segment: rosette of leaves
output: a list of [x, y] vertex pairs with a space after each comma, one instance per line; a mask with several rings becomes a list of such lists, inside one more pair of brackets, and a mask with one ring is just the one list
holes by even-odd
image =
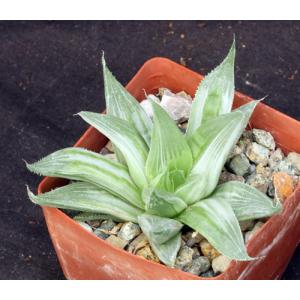
[[229, 154], [244, 130], [258, 101], [253, 101], [236, 109], [231, 112], [234, 93], [234, 72], [235, 44], [234, 42], [225, 60], [202, 80], [196, 92], [186, 134], [182, 133], [166, 111], [161, 108], [159, 104], [152, 102], [153, 120], [150, 119], [136, 100], [115, 78], [109, 70], [103, 57], [103, 68], [107, 114], [82, 111], [79, 116], [110, 139], [113, 144], [118, 161], [113, 161], [100, 154], [80, 148], [67, 148], [55, 152], [35, 163], [26, 165], [30, 171], [46, 176], [58, 177], [70, 179], [72, 183], [43, 194], [35, 195], [28, 190], [29, 197], [35, 204], [83, 212], [81, 219], [104, 217], [138, 223], [149, 241], [154, 251], [163, 263], [172, 267], [181, 244], [181, 230], [184, 224], [203, 235], [219, 252], [231, 259], [238, 260], [251, 260], [246, 250], [239, 221], [259, 218], [269, 216], [280, 211], [281, 205], [254, 188], [243, 183], [233, 181], [218, 185], [219, 177]]

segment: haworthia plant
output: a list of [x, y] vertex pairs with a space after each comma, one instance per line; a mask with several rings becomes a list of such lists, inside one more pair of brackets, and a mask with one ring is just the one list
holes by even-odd
[[219, 176], [230, 151], [237, 141], [245, 128], [257, 103], [253, 101], [231, 112], [234, 92], [234, 76], [235, 42], [227, 55], [223, 62], [202, 81], [198, 88], [192, 107], [187, 133], [183, 134], [178, 128], [175, 123], [159, 104], [152, 102], [153, 114], [153, 121], [149, 119], [134, 97], [118, 82], [109, 70], [103, 57], [103, 67], [107, 115], [90, 112], [80, 112], [79, 116], [109, 138], [115, 147], [119, 162], [114, 162], [97, 153], [78, 148], [68, 148], [55, 152], [35, 163], [27, 165], [28, 169], [41, 175], [61, 177], [77, 181], [44, 194], [36, 195], [28, 190], [29, 198], [36, 204], [72, 210], [81, 211], [76, 220], [87, 220], [112, 218], [117, 220], [137, 222], [151, 244], [153, 250], [164, 264], [173, 267], [180, 247], [182, 225], [186, 225], [199, 232], [220, 252], [231, 259], [240, 260], [251, 260], [246, 250], [238, 221], [258, 218], [278, 213], [281, 209], [281, 204], [272, 200], [259, 191], [243, 183], [233, 182], [218, 185]]

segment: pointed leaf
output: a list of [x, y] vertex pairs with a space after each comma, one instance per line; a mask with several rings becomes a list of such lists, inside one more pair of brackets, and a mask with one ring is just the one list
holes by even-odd
[[74, 210], [90, 212], [108, 214], [123, 220], [124, 221], [128, 221], [137, 222], [138, 215], [142, 214], [143, 211], [123, 201], [91, 184], [82, 182], [74, 183], [64, 186], [43, 194], [35, 195], [28, 188], [28, 195], [31, 201], [39, 205]]
[[145, 235], [150, 239], [157, 244], [162, 244], [166, 242], [172, 238], [179, 233], [183, 226], [180, 222], [173, 219], [166, 218], [147, 214], [143, 214], [138, 217], [138, 221]]
[[203, 121], [213, 118], [221, 114], [227, 113], [231, 111], [234, 94], [234, 71], [235, 49], [235, 39], [227, 56], [222, 63], [204, 78], [200, 84], [196, 92], [195, 98], [192, 104], [191, 113], [186, 134], [189, 136], [195, 132], [199, 128]]
[[152, 122], [138, 102], [116, 79], [109, 70], [107, 66], [103, 54], [102, 60], [103, 70], [105, 89], [105, 95], [107, 110], [108, 114], [120, 118], [129, 122], [133, 125], [142, 137], [148, 146], [150, 145], [151, 134], [152, 128]]
[[173, 120], [171, 119], [166, 111], [153, 101], [151, 101], [154, 115], [154, 124], [152, 134], [150, 150], [146, 164], [146, 174], [149, 181], [153, 180], [156, 176], [166, 170], [170, 172], [174, 170], [183, 171], [185, 176], [187, 175], [192, 166], [193, 161], [190, 149], [183, 135], [178, 128]]
[[[226, 116], [221, 116], [216, 119], [216, 130], [212, 129], [214, 134], [207, 134], [207, 142], [204, 135], [206, 134], [213, 125], [209, 120], [208, 124], [208, 129], [205, 124], [199, 128], [189, 140], [194, 156], [199, 156], [185, 183], [181, 186], [180, 186], [176, 192], [186, 203], [191, 204], [196, 202], [206, 197], [212, 193], [218, 182], [221, 171], [232, 148], [235, 145], [247, 124], [252, 113], [257, 103], [258, 102], [254, 101], [245, 105], [240, 109], [230, 113]], [[218, 125], [218, 119], [220, 120], [220, 124]], [[197, 150], [197, 145], [199, 145], [199, 150]], [[219, 126], [222, 122], [223, 126]]]
[[236, 119], [236, 120], [242, 117], [241, 113], [235, 112], [234, 113], [230, 113], [219, 116], [206, 121], [189, 137], [187, 137], [187, 140], [193, 155], [194, 161], [197, 162], [198, 160], [208, 147], [218, 135], [226, 130], [225, 128], [230, 126], [231, 122]]
[[127, 168], [122, 165], [94, 152], [79, 148], [73, 147], [60, 150], [53, 153], [33, 164], [27, 164], [27, 168], [33, 172], [45, 176], [57, 177], [88, 182], [98, 186], [138, 207], [143, 208], [144, 206], [141, 197], [140, 192], [137, 187], [132, 181]]
[[153, 188], [145, 188], [142, 194], [146, 207], [146, 211], [147, 213], [163, 217], [173, 217], [177, 215], [184, 210], [187, 206], [185, 202], [178, 196], [171, 192], [166, 191]]
[[170, 267], [174, 267], [177, 255], [181, 245], [181, 233], [179, 233], [171, 239], [166, 242], [162, 244], [157, 244], [153, 242], [149, 241], [152, 248], [155, 253], [164, 264]]
[[80, 112], [79, 115], [88, 123], [94, 127], [108, 137], [112, 142], [122, 153], [126, 161], [131, 176], [135, 183], [142, 189], [147, 183], [147, 182], [144, 170], [148, 151], [146, 144], [135, 129], [135, 128], [131, 126], [129, 122], [126, 121], [113, 116], [90, 112]]
[[180, 248], [181, 242], [181, 235], [180, 231], [182, 227], [181, 223], [175, 220], [148, 215], [143, 215], [138, 217], [139, 223], [144, 233], [147, 237], [153, 250], [162, 262], [171, 267], [174, 266], [177, 254]]
[[177, 217], [177, 220], [187, 225], [200, 233], [221, 253], [231, 259], [240, 260], [251, 260], [252, 258], [248, 256], [245, 246], [241, 230], [237, 219], [229, 203], [225, 201], [221, 201], [212, 197], [198, 202], [195, 204], [189, 207]]
[[212, 195], [213, 199], [217, 199], [220, 201], [225, 201], [229, 203], [233, 209], [236, 216], [239, 221], [253, 219], [258, 219], [264, 217], [270, 216], [281, 211], [282, 207], [279, 201], [274, 202], [268, 197], [266, 195], [255, 188], [246, 184], [236, 181], [231, 181], [226, 183], [219, 185], [215, 191]]

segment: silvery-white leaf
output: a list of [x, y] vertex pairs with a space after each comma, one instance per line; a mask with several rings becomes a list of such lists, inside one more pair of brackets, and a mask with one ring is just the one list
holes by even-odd
[[78, 115], [82, 117], [85, 121], [94, 127], [108, 137], [112, 142], [121, 152], [125, 159], [128, 166], [129, 172], [133, 180], [139, 188], [143, 188], [147, 183], [147, 181], [144, 170], [147, 157], [148, 153], [148, 148], [144, 141], [133, 126], [131, 126], [129, 122], [113, 116], [90, 112], [80, 112]]
[[133, 182], [128, 172], [128, 169], [119, 163], [106, 158], [106, 157], [97, 153], [80, 148], [73, 147], [60, 150], [53, 153], [33, 164], [26, 164], [29, 170], [40, 175], [46, 176], [57, 177], [88, 182], [101, 188], [122, 199], [126, 200], [130, 203], [138, 207], [143, 208], [144, 204], [141, 198], [140, 192], [137, 187]]
[[152, 122], [143, 109], [137, 101], [116, 79], [109, 70], [107, 66], [103, 54], [102, 60], [105, 89], [105, 96], [107, 109], [107, 113], [109, 114], [127, 121], [131, 123], [143, 138], [147, 145], [150, 145], [151, 132], [152, 128]]
[[167, 169], [169, 171], [178, 170], [182, 170], [185, 176], [186, 176], [192, 166], [193, 160], [191, 151], [184, 136], [180, 131], [173, 120], [169, 116], [159, 105], [152, 101], [152, 105], [154, 114], [154, 124], [152, 134], [150, 149], [146, 164], [146, 173], [147, 177], [150, 181]]
[[[216, 124], [217, 124], [214, 130], [211, 121], [207, 121], [207, 128], [205, 123], [199, 128], [196, 131], [189, 139], [190, 146], [193, 150], [194, 158], [196, 161], [184, 184], [180, 186], [176, 192], [186, 203], [191, 204], [196, 202], [206, 197], [212, 193], [218, 182], [222, 169], [231, 150], [238, 140], [247, 124], [252, 113], [258, 101], [254, 101], [247, 104], [235, 111], [227, 114], [227, 116], [220, 116], [215, 119]], [[212, 134], [204, 134], [209, 131], [209, 128], [212, 128]]]
[[179, 221], [172, 219], [147, 214], [143, 214], [138, 217], [138, 222], [146, 236], [154, 242], [158, 244], [161, 244], [166, 242], [172, 238], [179, 233], [183, 226]]
[[146, 213], [152, 214], [163, 217], [173, 217], [177, 215], [184, 210], [187, 206], [185, 202], [178, 196], [172, 192], [170, 192], [149, 187], [144, 189], [142, 194], [145, 205]]
[[72, 183], [43, 194], [35, 195], [28, 189], [28, 195], [32, 202], [44, 206], [54, 207], [66, 209], [96, 213], [108, 214], [118, 218], [124, 221], [129, 221], [136, 222], [139, 215], [143, 213], [143, 211], [137, 208], [99, 188], [91, 184], [83, 182], [79, 182], [77, 183]]
[[221, 253], [231, 259], [240, 260], [251, 260], [252, 258], [248, 256], [239, 224], [233, 210], [228, 202], [219, 200], [212, 197], [198, 202], [188, 208], [177, 217], [176, 219], [197, 231], [202, 235]]
[[227, 56], [222, 63], [218, 66], [202, 80], [196, 92], [195, 98], [193, 102], [186, 135], [189, 136], [195, 132], [201, 125], [203, 121], [231, 111], [234, 94], [234, 71], [235, 49], [235, 39]]
[[281, 211], [282, 207], [279, 201], [275, 200], [275, 202], [257, 189], [249, 185], [236, 181], [231, 181], [226, 183], [219, 185], [211, 196], [219, 201], [225, 201], [229, 203], [233, 209], [236, 216], [239, 221], [253, 219], [258, 219], [264, 217], [270, 216]]
[[142, 230], [147, 237], [150, 243], [153, 250], [162, 262], [171, 267], [173, 267], [181, 244], [181, 236], [180, 231], [182, 227], [182, 224], [176, 220], [149, 215], [144, 214], [138, 217], [139, 225], [141, 226]]

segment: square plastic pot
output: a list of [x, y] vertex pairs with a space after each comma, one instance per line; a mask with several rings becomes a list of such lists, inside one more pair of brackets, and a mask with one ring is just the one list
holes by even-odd
[[[54, 208], [42, 207], [51, 238], [65, 276], [69, 279], [188, 279], [198, 280], [206, 279], [158, 264], [116, 248], [105, 241], [88, 232], [60, 210]], [[271, 217], [247, 244], [247, 248], [249, 255], [262, 258], [248, 262], [242, 262], [232, 261], [227, 270], [220, 275], [208, 280], [221, 279], [278, 279], [284, 271], [299, 242], [300, 232], [300, 185], [285, 202], [283, 212], [279, 215]], [[145, 63], [127, 86], [128, 91], [140, 101], [144, 98], [144, 88], [149, 93], [154, 93], [161, 87], [166, 87], [175, 92], [184, 91], [193, 96], [196, 88], [203, 77], [196, 73], [176, 63], [164, 58], [153, 58]], [[256, 109], [251, 119], [250, 126], [266, 130], [272, 133], [278, 146], [287, 153], [291, 151], [300, 152], [300, 122], [293, 119], [263, 104], [259, 104]], [[91, 126], [77, 142], [75, 146], [82, 147], [99, 152], [108, 140]], [[42, 180], [38, 188], [38, 193], [43, 193], [67, 183], [65, 180], [47, 177]], [[236, 91], [234, 105], [236, 107], [247, 102], [252, 99]]]

